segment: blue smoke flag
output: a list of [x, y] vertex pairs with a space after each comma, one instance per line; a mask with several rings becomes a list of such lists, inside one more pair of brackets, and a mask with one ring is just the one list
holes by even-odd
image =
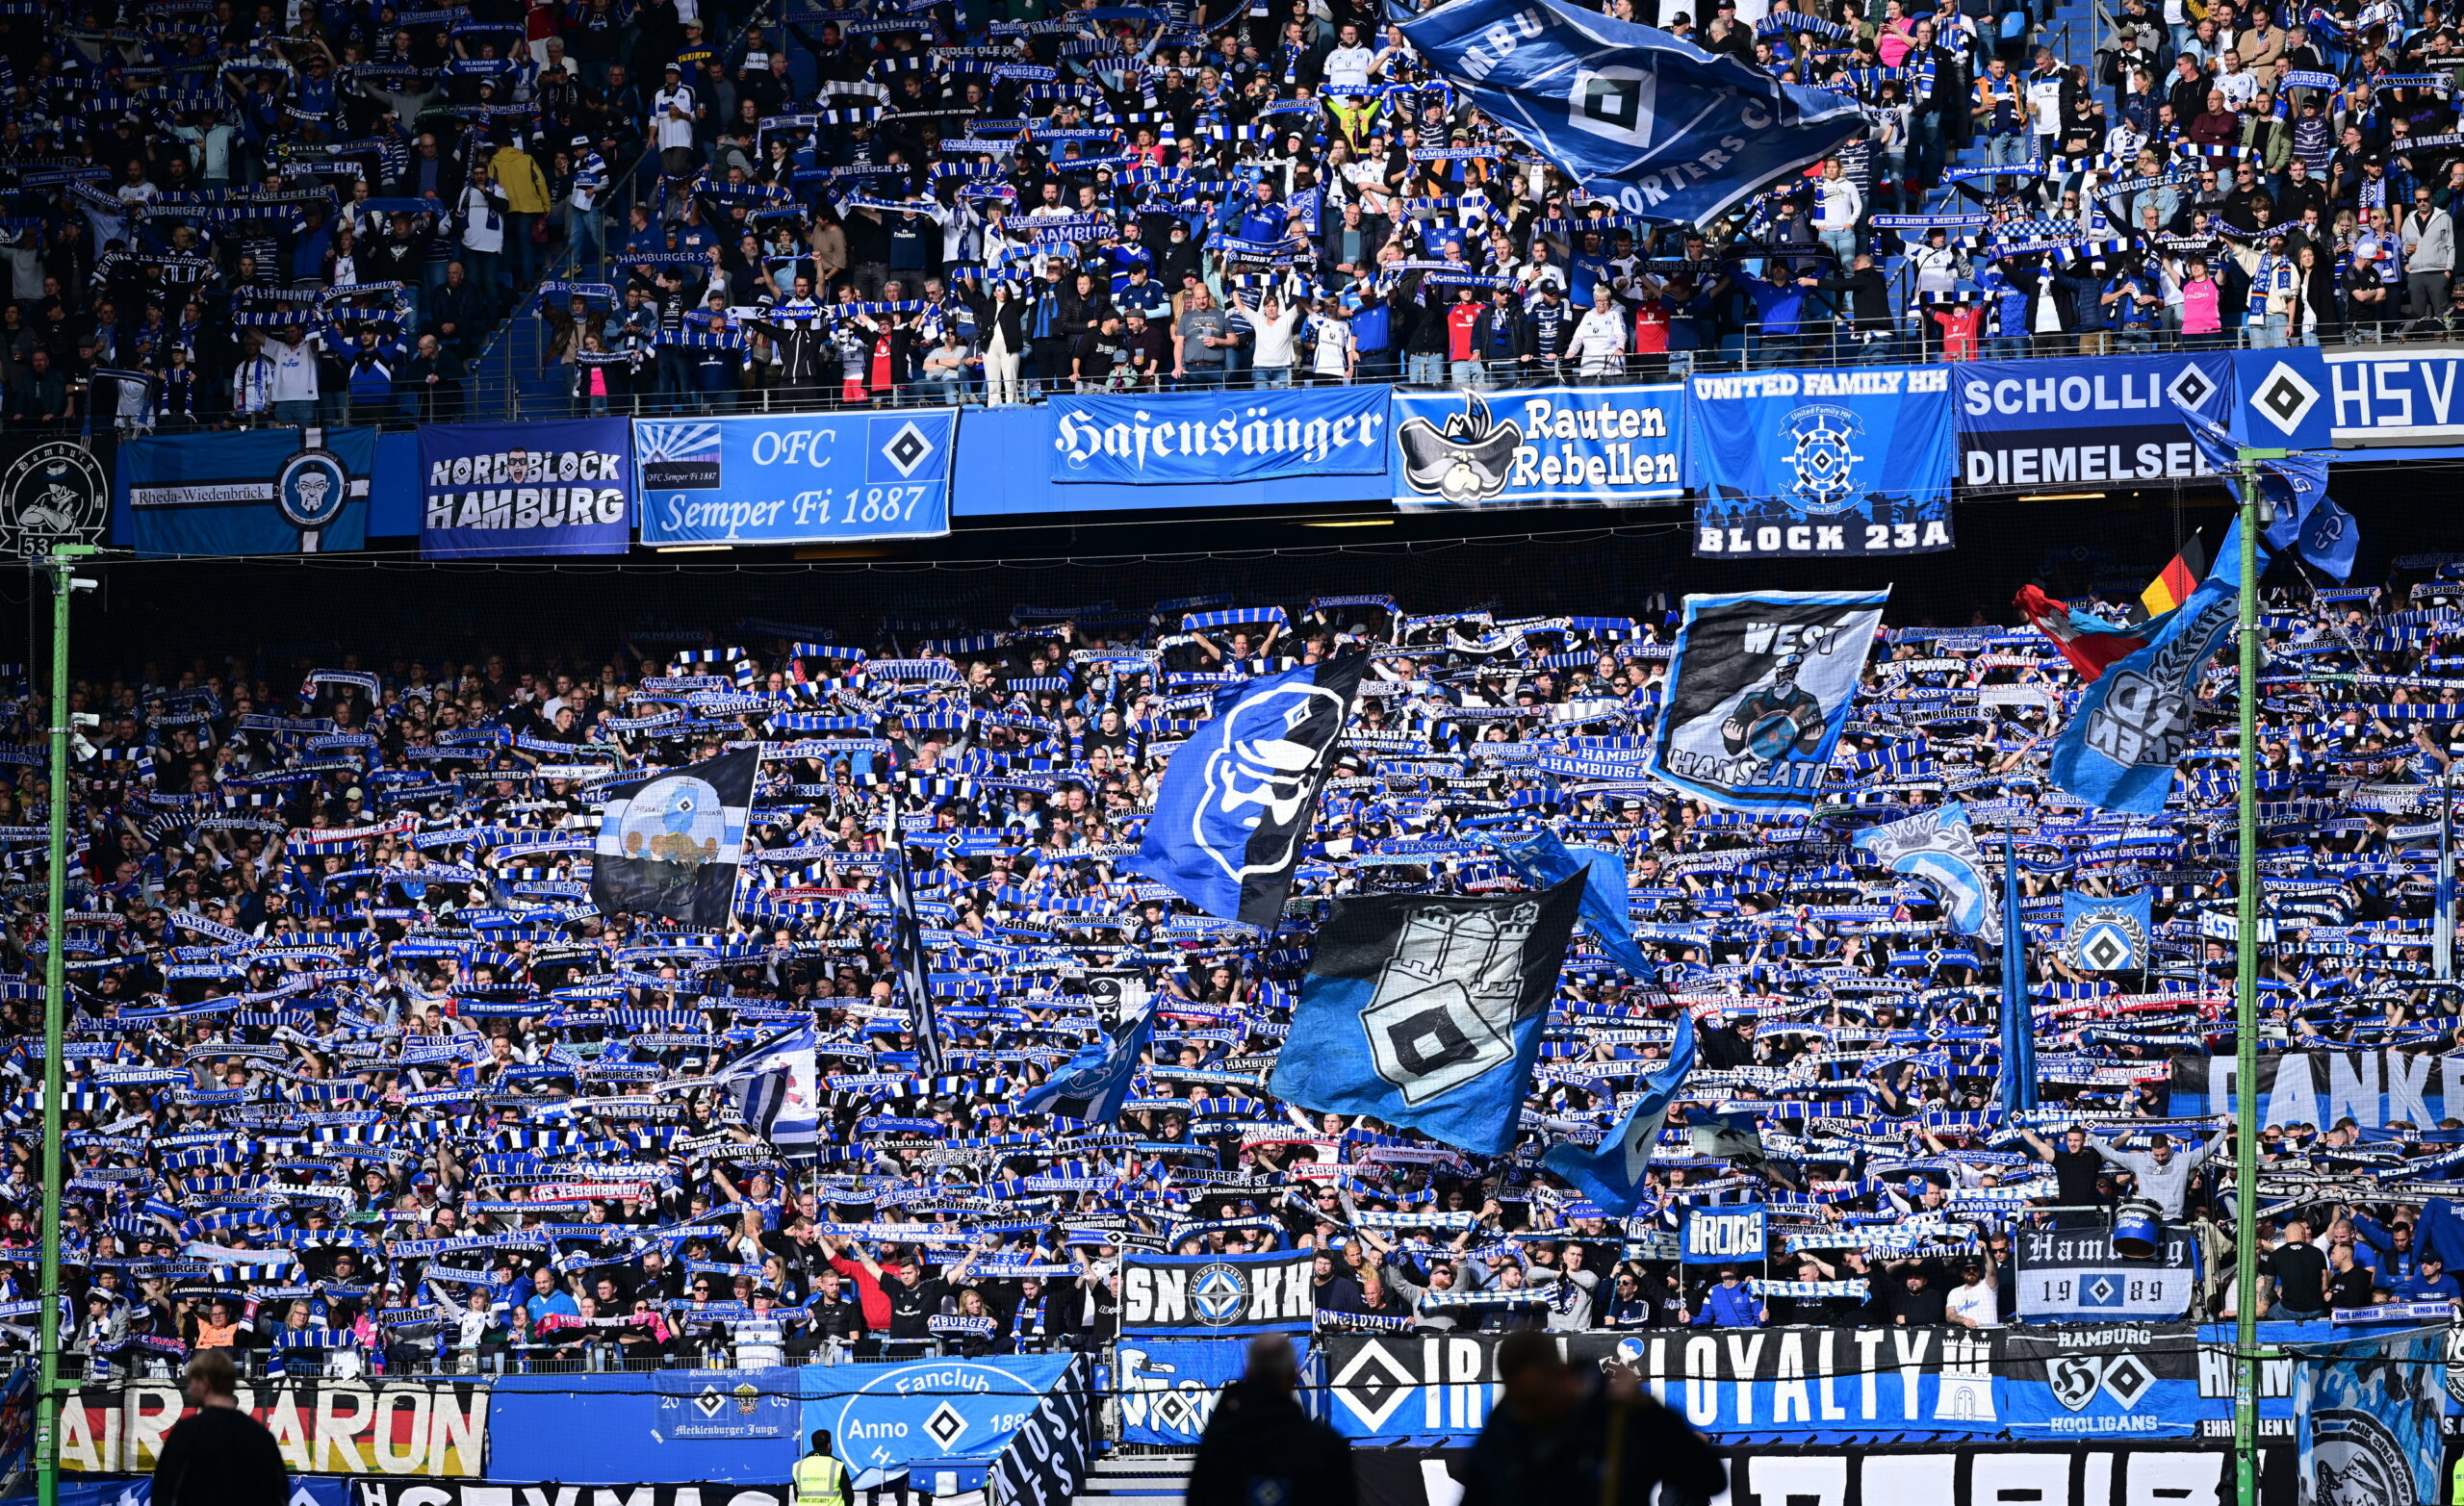
[[746, 1128], [785, 1153], [808, 1152], [820, 1143], [822, 1136], [815, 1026], [808, 1022], [759, 1044], [721, 1069], [712, 1079], [736, 1104]]
[[1955, 932], [1978, 937], [1989, 947], [2002, 940], [2003, 927], [1996, 892], [1964, 806], [1954, 801], [1897, 821], [1869, 828], [1853, 838], [1853, 846], [1867, 853], [1889, 871], [1923, 879], [1939, 893], [1947, 920]]
[[1171, 753], [1139, 852], [1126, 866], [1160, 882], [1207, 914], [1274, 930], [1313, 818], [1320, 793], [1367, 664], [1366, 654], [1353, 653], [1223, 688], [1217, 693], [1211, 718]]
[[1612, 1217], [1630, 1216], [1646, 1195], [1646, 1175], [1671, 1107], [1694, 1062], [1697, 1046], [1695, 1026], [1690, 1012], [1680, 1009], [1676, 1034], [1667, 1060], [1645, 1077], [1640, 1093], [1615, 1130], [1591, 1150], [1564, 1141], [1550, 1147], [1542, 1164], [1578, 1188]]
[[2299, 1360], [2295, 1372], [2294, 1400], [2299, 1457], [2298, 1500], [2323, 1506], [2355, 1502], [2431, 1503], [2441, 1498], [2444, 1451], [2442, 1418], [2447, 1403], [2447, 1329], [2410, 1328], [2377, 1338], [2294, 1346]]
[[921, 1068], [927, 1075], [937, 1075], [944, 1069], [944, 1057], [930, 983], [929, 959], [914, 901], [912, 881], [899, 830], [895, 793], [886, 799], [883, 878], [889, 903], [893, 955], [907, 1000]]
[[1117, 1117], [1149, 1037], [1156, 1010], [1150, 1006], [1126, 1018], [1087, 1044], [1041, 1084], [1028, 1091], [1018, 1103], [1022, 1112], [1048, 1113], [1093, 1124], [1108, 1123]]
[[[2349, 514], [2326, 496], [2328, 460], [2312, 452], [2296, 452], [2285, 457], [2257, 462], [2259, 490], [2274, 508], [2262, 535], [2268, 549], [2280, 552], [2293, 549], [2318, 569], [2340, 582], [2349, 579], [2357, 550], [2357, 525]], [[2187, 408], [2182, 408], [2183, 419], [2208, 466], [2224, 475], [2239, 473], [2238, 444], [2223, 426]]]
[[2002, 897], [2002, 982], [2000, 1060], [2000, 1107], [2007, 1112], [2036, 1109], [2039, 1103], [2039, 1088], [2035, 1065], [2032, 1005], [2025, 979], [2025, 939], [2015, 861], [2016, 831], [2005, 834]]
[[1474, 1153], [1498, 1156], [1509, 1149], [1584, 884], [1570, 879], [1540, 893], [1489, 898], [1402, 895], [1336, 899], [1321, 930], [1293, 1023], [1269, 1086], [1274, 1096], [1304, 1110], [1373, 1116]]
[[[2163, 810], [2179, 762], [2192, 744], [2198, 676], [2236, 625], [2240, 581], [2241, 543], [2238, 518], [2228, 532], [2213, 571], [2181, 607], [2165, 619], [2144, 647], [2125, 658], [2086, 688], [2073, 718], [2059, 733], [2050, 760], [2050, 775], [2058, 788], [2105, 809], [2153, 814]], [[2269, 556], [2263, 548], [2255, 555], [2262, 574]]]
[[1667, 223], [1707, 223], [1774, 181], [1817, 161], [1855, 136], [1865, 123], [1850, 97], [1783, 83], [1732, 58], [1716, 57], [1665, 31], [1614, 19], [1557, 0], [1452, 0], [1415, 16], [1390, 5], [1388, 16], [1450, 85], [1579, 184], [1585, 194], [1613, 203], [1630, 215]]
[[1586, 878], [1579, 915], [1583, 926], [1620, 969], [1646, 983], [1657, 984], [1657, 969], [1633, 939], [1627, 899], [1627, 870], [1621, 855], [1599, 849], [1570, 850], [1554, 832], [1544, 829], [1523, 843], [1492, 842], [1500, 856], [1532, 888], [1545, 888], [1580, 874]]
[[2149, 957], [2148, 943], [2152, 923], [2152, 897], [2143, 890], [2130, 895], [2108, 897], [2065, 893], [2063, 957], [2072, 967], [2086, 971], [2104, 972], [2146, 968]]

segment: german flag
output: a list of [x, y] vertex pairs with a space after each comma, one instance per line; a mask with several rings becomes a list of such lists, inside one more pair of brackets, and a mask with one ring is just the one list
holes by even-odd
[[2210, 565], [2199, 536], [2194, 532], [2184, 544], [2180, 551], [2142, 593], [2141, 600], [2149, 617], [2158, 617], [2178, 607], [2189, 598], [2206, 576]]

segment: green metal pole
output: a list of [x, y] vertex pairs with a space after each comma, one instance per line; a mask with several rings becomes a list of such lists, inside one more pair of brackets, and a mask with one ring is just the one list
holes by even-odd
[[2258, 1445], [2257, 1272], [2255, 1266], [2257, 1102], [2257, 941], [2259, 922], [2257, 857], [2256, 719], [2259, 640], [2257, 602], [2257, 460], [2281, 457], [2284, 452], [2244, 449], [2239, 453], [2240, 582], [2238, 597], [2238, 783], [2239, 789], [2236, 969], [2235, 1212], [2236, 1289], [2235, 1445], [2238, 1506], [2259, 1506]]
[[61, 1207], [63, 1188], [62, 1103], [64, 1095], [65, 933], [69, 739], [69, 603], [77, 584], [73, 575], [76, 561], [98, 552], [92, 546], [60, 545], [41, 564], [53, 589], [52, 651], [48, 781], [49, 831], [45, 955], [42, 1180], [39, 1294], [39, 1354], [35, 1447], [39, 1506], [57, 1506], [59, 1481]]

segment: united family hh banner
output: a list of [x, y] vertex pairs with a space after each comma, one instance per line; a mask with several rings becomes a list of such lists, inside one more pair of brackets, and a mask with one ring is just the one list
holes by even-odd
[[1877, 368], [1786, 370], [1692, 378], [1685, 420], [1689, 472], [1702, 496], [1697, 514], [1696, 554], [1709, 558], [1861, 557], [1951, 549], [1950, 493], [1954, 471], [1954, 433], [1946, 368]]
[[1580, 184], [1586, 196], [1613, 202], [1630, 215], [1666, 223], [1707, 223], [1770, 182], [1820, 159], [1862, 129], [1862, 117], [1849, 97], [1784, 83], [1732, 58], [1714, 56], [1667, 32], [1617, 19], [1557, 0], [1456, 0], [1418, 13], [1389, 13], [1414, 46], [1455, 89]]
[[1405, 895], [1337, 899], [1321, 930], [1290, 1034], [1269, 1086], [1277, 1098], [1318, 1111], [1373, 1115], [1476, 1154], [1501, 1155], [1510, 1144], [1567, 942], [1580, 906], [1585, 880], [1577, 876], [1539, 893], [1479, 898]]
[[1188, 392], [1134, 396], [1057, 396], [1050, 399], [1050, 478], [1054, 483], [1142, 485], [1252, 481], [1318, 474], [1381, 474], [1386, 471], [1388, 389], [1380, 384], [1334, 387]]
[[603, 418], [504, 424], [424, 424], [419, 429], [423, 504], [422, 555], [428, 559], [517, 557], [623, 553], [629, 549], [633, 487], [629, 421]]
[[376, 451], [375, 428], [276, 428], [135, 439], [120, 445], [113, 539], [142, 557], [274, 554], [355, 550], [365, 547], [371, 481]]
[[1687, 597], [1662, 713], [1653, 731], [1647, 765], [1653, 778], [1727, 809], [1786, 812], [1810, 808], [1818, 793], [1887, 600], [1886, 593], [1760, 593]]

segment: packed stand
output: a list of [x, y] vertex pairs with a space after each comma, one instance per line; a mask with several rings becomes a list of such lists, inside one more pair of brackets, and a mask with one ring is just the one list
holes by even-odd
[[[574, 663], [350, 662], [291, 679], [230, 663], [87, 682], [71, 788], [64, 1263], [77, 1365], [160, 1372], [203, 1346], [291, 1375], [785, 1361], [1100, 1344], [1116, 1327], [1124, 1252], [1314, 1248], [1322, 1324], [1405, 1329], [2009, 1322], [2012, 1233], [2054, 1219], [2101, 1225], [2124, 1194], [2191, 1223], [2207, 1250], [2201, 1312], [2230, 1311], [2227, 1135], [2165, 1116], [2169, 1056], [2230, 1051], [2230, 707], [2207, 715], [2163, 818], [2109, 817], [2047, 790], [2047, 709], [2077, 682], [2035, 628], [1903, 626], [1878, 646], [1814, 819], [1758, 819], [1539, 769], [1540, 755], [1630, 747], [1656, 713], [1674, 636], [1662, 619], [1410, 615], [1379, 596], [1254, 607], [1198, 599], [1143, 611], [1019, 609], [1000, 631], [883, 623], [871, 651], [753, 622], [728, 642], [655, 633]], [[2262, 952], [2262, 1048], [2452, 1048], [2457, 989], [2430, 982], [2436, 817], [2422, 803], [2451, 759], [2464, 567], [2427, 560], [2385, 589], [2271, 593], [2260, 794], [2274, 939]], [[1635, 933], [1663, 977], [1646, 988], [1583, 942], [1568, 955], [1515, 1153], [1489, 1161], [1369, 1120], [1301, 1113], [1265, 1092], [1328, 896], [1511, 888], [1490, 838], [1542, 828], [1624, 854]], [[1208, 918], [1125, 870], [1166, 760], [1218, 684], [1358, 646], [1374, 658], [1278, 932]], [[2455, 1118], [2360, 1133], [2348, 1120], [2268, 1129], [2259, 1152], [2314, 1189], [2259, 1210], [2271, 1315], [2454, 1296], [2455, 1278], [2424, 1262], [2409, 1210], [2455, 1174]], [[764, 747], [734, 924], [719, 934], [599, 914], [588, 901], [594, 791], [620, 770], [682, 766], [743, 739]], [[0, 824], [16, 912], [0, 1005], [13, 1103], [0, 1248], [0, 1337], [22, 1348], [37, 1318], [44, 710], [18, 683]], [[2041, 1110], [2006, 1116], [1995, 1104], [2001, 965], [1950, 930], [1935, 890], [1873, 865], [1844, 835], [1955, 797], [1993, 848], [2016, 830]], [[1701, 1050], [1633, 1219], [1613, 1221], [1536, 1163], [1542, 1145], [1597, 1134], [1667, 1050], [1680, 1008], [1699, 1015]], [[827, 1096], [818, 1156], [791, 1161], [745, 1130], [712, 1072], [778, 1033], [817, 1028]], [[1117, 1123], [1056, 1122], [1018, 1106], [1122, 998], [1159, 1000], [1154, 1038]], [[2150, 968], [2124, 976], [2080, 971], [2056, 945], [2063, 893], [2154, 895]], [[884, 892], [882, 817], [894, 800], [917, 894], [944, 1072], [924, 1076]], [[1750, 1198], [1773, 1211], [1767, 1265], [1674, 1266], [1674, 1210]], [[1744, 1105], [1759, 1143], [1707, 1156], [1688, 1129]], [[2086, 596], [2092, 550], [2046, 561], [2053, 589]]]

